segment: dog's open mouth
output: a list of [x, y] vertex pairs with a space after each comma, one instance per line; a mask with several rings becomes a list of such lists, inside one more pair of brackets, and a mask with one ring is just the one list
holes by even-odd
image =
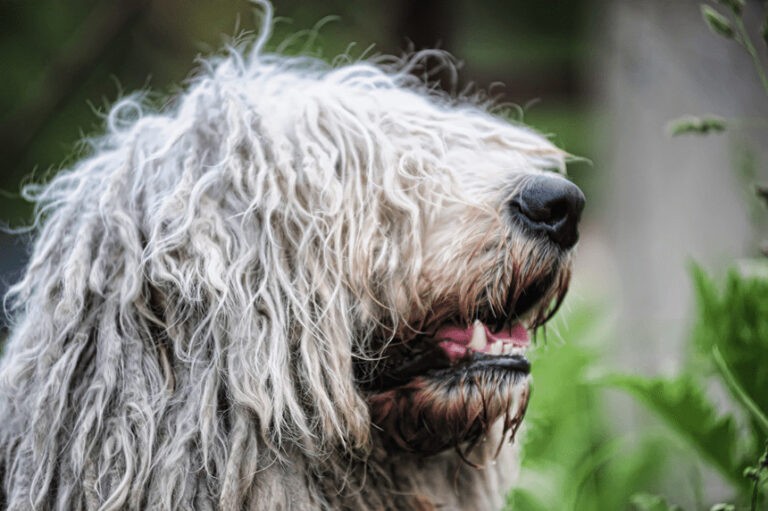
[[366, 390], [382, 392], [403, 385], [418, 377], [449, 378], [451, 374], [470, 375], [491, 371], [500, 376], [512, 376], [518, 379], [529, 374], [531, 367], [525, 353], [531, 342], [531, 332], [545, 323], [554, 313], [564, 293], [560, 293], [554, 307], [549, 307], [554, 277], [548, 276], [531, 285], [522, 292], [509, 312], [500, 317], [487, 308], [471, 322], [457, 317], [441, 320], [421, 334], [405, 342], [395, 342], [390, 345], [387, 356], [369, 377], [358, 379]]
[[524, 416], [529, 396], [529, 376], [531, 365], [525, 355], [531, 344], [532, 333], [553, 315], [565, 293], [568, 280], [548, 276], [526, 286], [514, 299], [503, 316], [488, 307], [481, 308], [473, 319], [468, 320], [458, 314], [432, 319], [429, 327], [409, 339], [392, 341], [385, 350], [385, 354], [364, 377], [357, 379], [367, 395], [374, 425], [398, 448], [428, 454], [454, 447], [464, 456], [485, 436], [496, 421], [503, 419], [503, 438], [513, 438]]
[[500, 331], [493, 332], [492, 327], [476, 319], [473, 324], [465, 327], [454, 324], [448, 324], [438, 329], [433, 335], [423, 337], [399, 350], [398, 362], [391, 361], [375, 380], [369, 382], [368, 387], [383, 391], [405, 384], [418, 376], [427, 376], [435, 378], [449, 378], [452, 372], [468, 375], [485, 371], [495, 371], [515, 373], [521, 377], [530, 373], [530, 363], [525, 357], [525, 352], [530, 343], [529, 331], [519, 322], [505, 325]]

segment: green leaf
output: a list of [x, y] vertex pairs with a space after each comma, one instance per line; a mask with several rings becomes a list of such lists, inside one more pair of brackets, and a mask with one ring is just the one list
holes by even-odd
[[743, 405], [744, 410], [753, 417], [752, 424], [756, 430], [764, 430], [766, 426], [765, 418], [768, 414], [768, 338], [768, 279], [755, 275], [743, 275], [736, 271], [729, 272], [723, 286], [718, 285], [700, 268], [694, 266], [692, 273], [698, 311], [693, 333], [694, 344], [727, 386], [735, 400]]
[[[666, 470], [665, 461], [670, 451], [668, 438], [647, 438], [636, 444], [625, 437], [619, 437], [594, 448], [591, 455], [585, 458], [583, 463], [569, 470], [565, 486], [565, 495], [575, 495], [575, 504], [579, 503], [584, 496], [591, 496], [587, 501], [599, 500], [600, 506], [595, 509], [626, 509], [627, 496], [644, 491], [652, 487], [657, 487]], [[603, 479], [606, 474], [610, 474], [610, 485]], [[583, 509], [575, 505], [572, 509]], [[556, 505], [549, 508], [556, 509]]]
[[675, 136], [687, 134], [704, 135], [712, 133], [719, 133], [724, 131], [727, 127], [727, 121], [722, 118], [714, 116], [701, 117], [691, 116], [685, 116], [671, 121], [668, 126], [668, 131], [671, 136]]
[[721, 14], [708, 5], [702, 3], [701, 10], [703, 18], [708, 27], [716, 34], [729, 39], [733, 39], [735, 35], [735, 32], [729, 20]]
[[744, 0], [715, 0], [720, 4], [730, 9], [734, 14], [739, 15], [741, 14], [745, 5]]
[[687, 376], [679, 377], [675, 379], [647, 378], [629, 375], [613, 374], [601, 378], [597, 383], [625, 390], [633, 395], [645, 404], [658, 415], [688, 443], [693, 447], [718, 470], [737, 485], [744, 487], [741, 469], [747, 463], [739, 455], [742, 449], [739, 433], [732, 416], [721, 416], [715, 407], [707, 398], [698, 382]]
[[642, 493], [631, 496], [631, 502], [638, 511], [683, 511], [679, 506], [668, 504], [665, 499], [657, 495], [643, 493]]
[[734, 397], [736, 397], [750, 414], [759, 427], [761, 428], [764, 435], [768, 435], [768, 418], [747, 394], [738, 382], [736, 377], [727, 365], [723, 356], [716, 345], [713, 349], [713, 359], [729, 389]]
[[711, 507], [709, 511], [735, 511], [736, 509], [734, 505], [725, 503], [718, 503]]
[[763, 41], [767, 46], [768, 44], [768, 19], [766, 19], [763, 24], [761, 30], [761, 34]]

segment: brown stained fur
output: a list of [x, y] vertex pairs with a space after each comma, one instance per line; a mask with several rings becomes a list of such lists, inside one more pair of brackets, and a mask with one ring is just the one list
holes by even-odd
[[[400, 450], [430, 455], [452, 447], [468, 450], [489, 431], [492, 425], [504, 416], [504, 437], [509, 430], [513, 437], [525, 411], [528, 395], [528, 381], [516, 383], [514, 377], [488, 371], [478, 374], [462, 374], [453, 379], [429, 377], [418, 377], [407, 384], [382, 393], [375, 393], [369, 397], [373, 424], [381, 430], [386, 441]], [[523, 385], [523, 396], [513, 417], [509, 415], [515, 408], [515, 392], [521, 392], [516, 385]]]

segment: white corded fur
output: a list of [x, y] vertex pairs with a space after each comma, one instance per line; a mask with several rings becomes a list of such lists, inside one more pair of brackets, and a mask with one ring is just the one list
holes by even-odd
[[[465, 247], [483, 245], [491, 232], [500, 232], [499, 205], [523, 176], [561, 166], [563, 154], [540, 136], [492, 117], [476, 105], [457, 103], [429, 91], [409, 74], [414, 59], [393, 67], [362, 61], [334, 69], [316, 60], [263, 54], [263, 36], [249, 53], [232, 49], [226, 57], [211, 59], [175, 102], [159, 111], [148, 111], [138, 96], [120, 100], [108, 113], [106, 135], [94, 141], [89, 155], [42, 187], [27, 189], [37, 204], [39, 230], [26, 273], [8, 296], [14, 322], [0, 368], [0, 498], [9, 509], [256, 509], [390, 506], [401, 497], [383, 494], [393, 488], [429, 495], [453, 476], [429, 480], [401, 458], [404, 486], [396, 481], [397, 470], [368, 458], [375, 449], [367, 405], [352, 376], [355, 356], [375, 362], [381, 348], [372, 344], [375, 331], [398, 332], [409, 321], [427, 314], [433, 303], [424, 291], [426, 274], [440, 275], [440, 290], [470, 286], [466, 261], [456, 259]], [[504, 488], [491, 472], [465, 477], [486, 480], [496, 504]], [[488, 283], [498, 277], [473, 272], [470, 278]], [[522, 240], [516, 252], [540, 250]], [[439, 456], [425, 465], [446, 466]], [[526, 265], [549, 264], [543, 257]]]

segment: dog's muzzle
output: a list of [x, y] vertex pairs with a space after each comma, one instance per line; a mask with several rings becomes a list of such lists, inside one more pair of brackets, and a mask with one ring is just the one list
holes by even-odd
[[528, 181], [518, 194], [511, 200], [510, 205], [513, 220], [535, 234], [545, 235], [562, 249], [568, 249], [574, 246], [578, 240], [578, 225], [585, 203], [585, 196], [578, 187], [564, 178], [554, 175], [539, 175]]

